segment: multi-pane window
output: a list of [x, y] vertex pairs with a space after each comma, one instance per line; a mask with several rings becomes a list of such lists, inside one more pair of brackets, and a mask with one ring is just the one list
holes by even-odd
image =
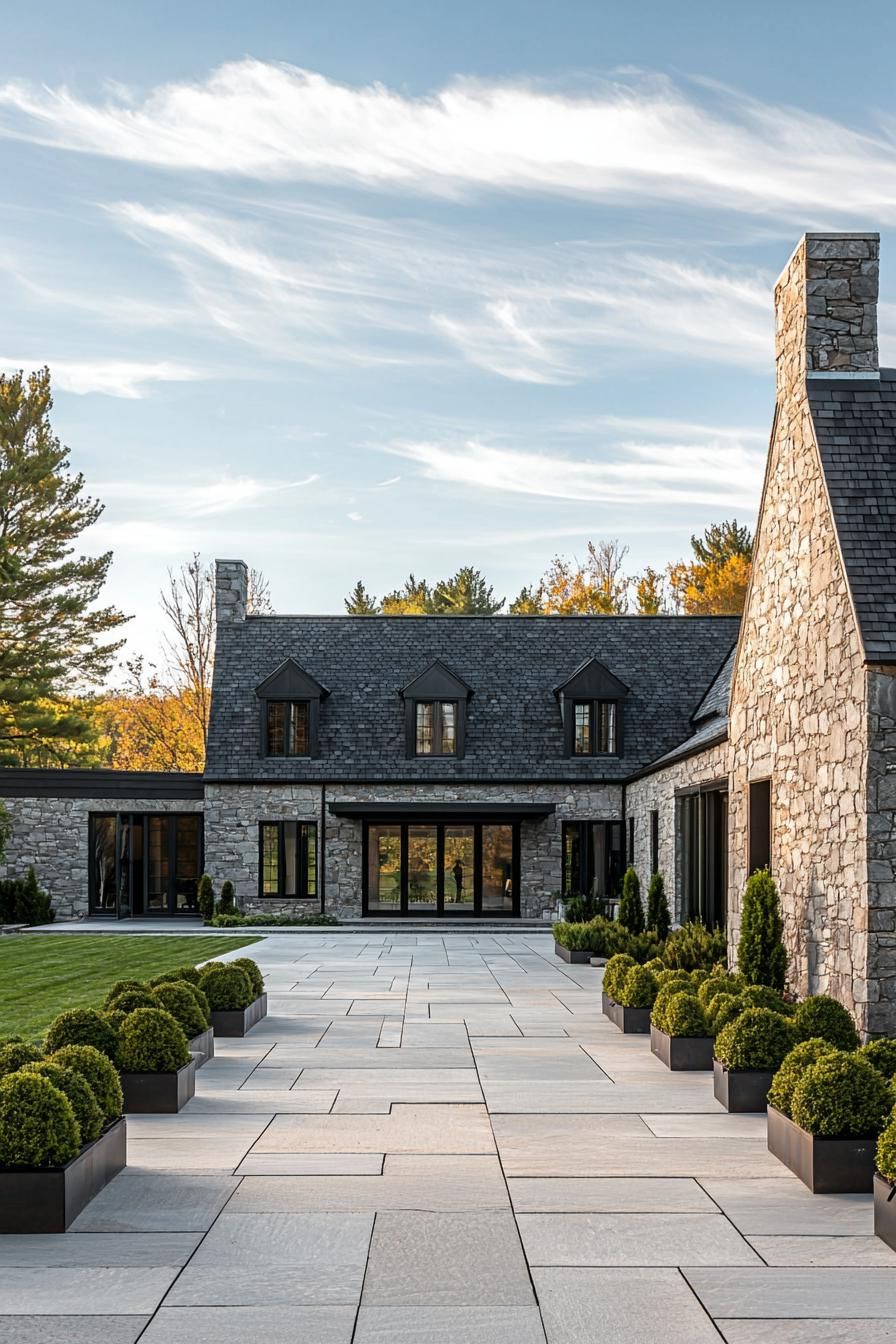
[[266, 707], [266, 755], [271, 756], [308, 756], [310, 752], [309, 705], [307, 701], [268, 701]]
[[457, 751], [457, 701], [418, 701], [415, 706], [415, 754], [419, 756], [454, 756]]
[[574, 703], [573, 750], [575, 755], [613, 755], [617, 753], [618, 731], [618, 706], [616, 701], [583, 701]]
[[260, 823], [260, 893], [261, 897], [314, 898], [317, 894], [317, 828], [315, 822], [279, 821]]

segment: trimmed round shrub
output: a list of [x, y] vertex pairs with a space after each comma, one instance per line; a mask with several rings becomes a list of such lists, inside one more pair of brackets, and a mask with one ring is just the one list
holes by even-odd
[[717, 1034], [737, 1019], [745, 1010], [747, 1005], [740, 995], [735, 995], [724, 993], [715, 996], [706, 1011], [714, 1033]]
[[891, 1183], [896, 1182], [896, 1118], [892, 1118], [879, 1136], [876, 1151], [876, 1163], [877, 1169], [881, 1176]]
[[103, 1124], [103, 1113], [90, 1086], [82, 1074], [73, 1069], [46, 1059], [25, 1065], [23, 1072], [33, 1072], [45, 1078], [68, 1098], [75, 1116], [82, 1146], [93, 1142], [99, 1137]]
[[656, 977], [644, 966], [635, 966], [629, 969], [619, 993], [618, 1002], [625, 1007], [647, 1009], [652, 1008], [658, 991]]
[[670, 984], [678, 983], [684, 985], [690, 985], [689, 973], [680, 969], [667, 968], [657, 974], [658, 983], [662, 989]]
[[682, 990], [672, 996], [665, 1010], [663, 1030], [669, 1035], [675, 1037], [700, 1037], [709, 1035], [710, 1031], [706, 1016], [695, 995]]
[[198, 985], [200, 976], [200, 970], [193, 965], [185, 964], [157, 976], [149, 982], [152, 987], [159, 983], [178, 980], [183, 980]]
[[751, 1007], [764, 1008], [779, 1014], [786, 1014], [786, 1006], [780, 993], [766, 985], [758, 984], [751, 984], [744, 987], [740, 994], [741, 1001]]
[[161, 983], [154, 991], [156, 1004], [172, 1015], [188, 1039], [197, 1035], [206, 1030], [207, 1023], [187, 983]]
[[896, 1072], [896, 1038], [878, 1038], [859, 1048], [858, 1054], [869, 1062], [888, 1081], [892, 1080]]
[[126, 1012], [119, 1009], [105, 1009], [102, 1014], [103, 1017], [116, 1033], [116, 1038], [119, 1030], [127, 1015]]
[[114, 1061], [116, 1054], [117, 1043], [116, 1032], [100, 1012], [89, 1008], [76, 1008], [59, 1014], [51, 1023], [46, 1034], [45, 1045], [47, 1054], [51, 1054], [68, 1045], [90, 1045]]
[[142, 982], [135, 979], [123, 979], [115, 982], [106, 995], [103, 1005], [105, 1008], [109, 1008], [114, 1000], [121, 994], [131, 991], [146, 991], [148, 987], [146, 982]]
[[145, 1008], [157, 1006], [153, 993], [147, 986], [139, 989], [124, 990], [108, 1002], [106, 1011], [115, 1011], [126, 1015], [140, 1008]]
[[646, 966], [656, 977], [666, 969], [661, 957], [655, 957], [645, 963]]
[[814, 995], [799, 1004], [794, 1015], [794, 1022], [800, 1037], [805, 1040], [818, 1037], [845, 1051], [855, 1051], [859, 1045], [859, 1037], [852, 1017], [846, 1008], [837, 1000], [827, 995]]
[[123, 1072], [148, 1073], [175, 1072], [191, 1060], [186, 1036], [173, 1016], [162, 1008], [150, 1008], [140, 1008], [129, 1014], [119, 1033], [119, 1066]]
[[178, 981], [178, 983], [187, 989], [191, 994], [203, 1019], [206, 1028], [211, 1025], [211, 1021], [210, 1010], [207, 997], [199, 987], [188, 981]]
[[750, 1006], [716, 1036], [715, 1057], [734, 1070], [777, 1070], [795, 1042], [795, 1030], [789, 1019], [767, 1008]]
[[0, 1077], [16, 1072], [28, 1063], [39, 1061], [44, 1057], [41, 1049], [24, 1041], [16, 1040], [9, 1040], [0, 1045]]
[[253, 992], [253, 997], [257, 998], [264, 993], [264, 978], [260, 969], [255, 961], [250, 958], [243, 957], [234, 959], [230, 964], [237, 966], [244, 971], [249, 979]]
[[628, 972], [637, 965], [635, 959], [627, 954], [623, 953], [615, 955], [609, 959], [604, 969], [602, 987], [604, 992], [614, 1001], [618, 1001], [618, 996], [621, 992]]
[[80, 1136], [73, 1108], [68, 1098], [45, 1078], [23, 1070], [0, 1079], [0, 1166], [35, 1168], [63, 1166], [78, 1154], [80, 1147]]
[[213, 962], [203, 969], [200, 979], [200, 987], [207, 998], [211, 1011], [236, 1011], [246, 1008], [253, 1000], [252, 987], [248, 977], [241, 968], [231, 964], [217, 962]]
[[814, 1135], [825, 1137], [862, 1137], [877, 1136], [883, 1128], [892, 1109], [893, 1099], [889, 1085], [867, 1060], [843, 1051], [835, 1051], [823, 1056], [808, 1068], [796, 1086], [792, 1100], [792, 1119], [798, 1126]]
[[801, 1041], [788, 1052], [774, 1076], [768, 1096], [770, 1104], [787, 1116], [792, 1119], [792, 1101], [795, 1088], [807, 1070], [822, 1057], [835, 1051], [836, 1047], [820, 1038], [812, 1038], [805, 1041]]
[[123, 1096], [118, 1072], [107, 1056], [90, 1046], [71, 1045], [63, 1047], [51, 1057], [51, 1062], [74, 1070], [82, 1075], [92, 1090], [107, 1123], [116, 1120], [122, 1114]]

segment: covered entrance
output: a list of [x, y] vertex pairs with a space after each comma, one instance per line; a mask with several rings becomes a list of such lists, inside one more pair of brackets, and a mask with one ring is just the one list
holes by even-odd
[[520, 913], [520, 824], [523, 819], [538, 820], [553, 811], [553, 804], [486, 805], [482, 804], [387, 804], [329, 803], [333, 815], [358, 817], [363, 829], [363, 915], [374, 917], [449, 917], [517, 918]]

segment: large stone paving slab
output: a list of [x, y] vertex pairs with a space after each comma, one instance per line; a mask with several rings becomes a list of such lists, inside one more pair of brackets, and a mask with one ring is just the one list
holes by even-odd
[[545, 1326], [548, 1344], [623, 1344], [718, 1344], [719, 1337], [696, 1297], [679, 1274], [674, 1269], [555, 1269], [534, 1269], [533, 1278]]
[[257, 1341], [261, 1344], [351, 1344], [356, 1314], [355, 1306], [301, 1306], [292, 1303], [269, 1306], [161, 1308], [141, 1338], [139, 1344], [245, 1344], [249, 1341]]
[[228, 1176], [173, 1174], [125, 1170], [116, 1177], [87, 1207], [74, 1223], [69, 1233], [120, 1232], [206, 1232], [239, 1185], [239, 1180]]
[[615, 1178], [510, 1178], [507, 1187], [516, 1213], [715, 1213], [717, 1207], [697, 1182], [687, 1179]]
[[896, 1319], [896, 1273], [891, 1269], [869, 1268], [807, 1268], [799, 1269], [767, 1268], [763, 1269], [690, 1269], [685, 1271], [687, 1279], [714, 1318], [800, 1318], [811, 1314], [826, 1319], [847, 1318]]
[[530, 1266], [606, 1266], [757, 1265], [762, 1263], [758, 1255], [721, 1214], [660, 1213], [628, 1213], [620, 1214], [518, 1214], [518, 1224]]
[[176, 1267], [144, 1268], [112, 1268], [91, 1266], [74, 1268], [0, 1268], [0, 1315], [68, 1315], [81, 1313], [87, 1306], [92, 1315], [140, 1315], [154, 1312], [179, 1272]]
[[13, 1316], [0, 1316], [0, 1344], [135, 1344], [149, 1321], [150, 1316], [101, 1316], [87, 1315], [67, 1316], [17, 1315]]
[[378, 1214], [364, 1286], [365, 1306], [455, 1305], [459, 1307], [534, 1305], [533, 1293], [514, 1217], [510, 1211], [503, 1213], [436, 1214], [411, 1212]]
[[415, 1210], [441, 1212], [506, 1209], [510, 1206], [506, 1184], [497, 1158], [486, 1156], [427, 1156], [398, 1154], [386, 1155], [382, 1176], [337, 1177], [245, 1177], [233, 1201], [233, 1207], [241, 1211], [272, 1212], [284, 1210], [300, 1211], [320, 1209], [351, 1211]]
[[534, 1303], [528, 1306], [436, 1306], [430, 1305], [361, 1307], [353, 1344], [546, 1344], [539, 1308]]
[[362, 1117], [334, 1115], [323, 1118], [277, 1116], [254, 1145], [252, 1154], [279, 1152], [354, 1152], [490, 1154], [496, 1151], [487, 1109], [483, 1105], [395, 1104], [387, 1115]]

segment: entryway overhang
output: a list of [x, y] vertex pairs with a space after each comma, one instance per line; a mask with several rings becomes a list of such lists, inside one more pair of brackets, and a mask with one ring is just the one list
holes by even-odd
[[409, 800], [387, 802], [357, 801], [331, 801], [327, 808], [333, 816], [366, 819], [406, 819], [413, 817], [474, 820], [480, 819], [538, 820], [555, 813], [555, 804], [551, 802], [481, 802], [473, 803], [456, 801], [424, 802]]

